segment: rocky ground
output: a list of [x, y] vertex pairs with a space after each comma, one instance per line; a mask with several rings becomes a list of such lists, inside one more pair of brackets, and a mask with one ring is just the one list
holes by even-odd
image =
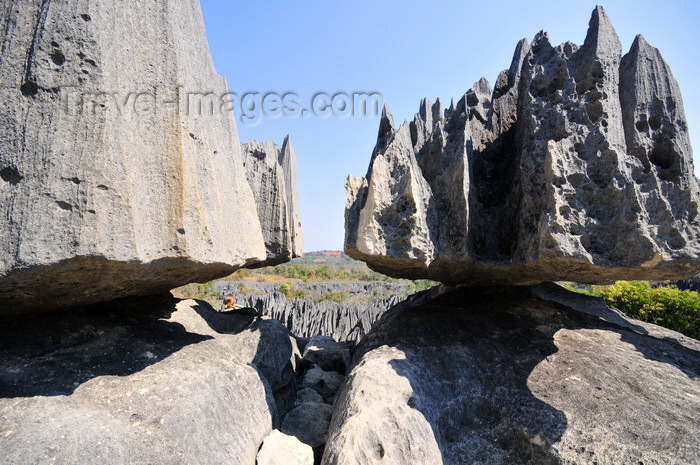
[[437, 289], [406, 302], [384, 315], [357, 347], [346, 383], [338, 395], [323, 464], [529, 464], [694, 464], [700, 459], [700, 343], [673, 331], [628, 319], [596, 298], [571, 293], [553, 284], [520, 288], [483, 288]]
[[[327, 300], [316, 302], [309, 298], [299, 299], [287, 298], [279, 291], [281, 283], [241, 282], [217, 281], [214, 288], [222, 295], [233, 293], [238, 304], [254, 308], [262, 314], [281, 321], [294, 335], [307, 338], [320, 335], [333, 337], [336, 341], [351, 341], [358, 342], [370, 329], [373, 324], [391, 307], [403, 299], [411, 285], [407, 283], [378, 282], [368, 283], [343, 283], [339, 282], [295, 283], [295, 288], [303, 290], [310, 295], [323, 296], [333, 292], [344, 293], [344, 300], [352, 303], [344, 302], [340, 303]], [[244, 294], [239, 292], [241, 284], [249, 292]]]
[[672, 331], [629, 319], [595, 298], [573, 293], [552, 284], [532, 287], [438, 288], [417, 295], [382, 315], [354, 350], [352, 342], [339, 343], [327, 337], [295, 338], [281, 323], [249, 309], [220, 313], [201, 300], [130, 300], [54, 314], [3, 318], [0, 328], [0, 447], [3, 463], [109, 463], [128, 464], [233, 463], [246, 465], [343, 464], [540, 464], [697, 463], [700, 437], [700, 343]]
[[4, 319], [0, 330], [0, 463], [121, 463], [144, 464], [221, 463], [254, 464], [262, 444], [258, 465], [279, 463], [296, 454], [304, 459], [293, 463], [310, 465], [322, 455], [335, 396], [350, 362], [350, 344], [338, 344], [330, 338], [311, 338], [300, 345], [278, 321], [264, 318], [248, 310], [220, 314], [203, 301], [166, 299], [132, 300], [80, 309], [68, 313]]

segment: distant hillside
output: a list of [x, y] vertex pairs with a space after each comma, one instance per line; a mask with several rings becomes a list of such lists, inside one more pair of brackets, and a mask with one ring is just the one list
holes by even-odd
[[302, 265], [313, 265], [334, 267], [341, 266], [354, 266], [367, 267], [363, 262], [357, 261], [347, 256], [341, 251], [316, 251], [305, 253], [303, 257], [296, 258], [282, 265], [293, 265], [297, 264]]
[[350, 258], [340, 251], [317, 251], [306, 253], [303, 257], [295, 258], [289, 262], [272, 267], [265, 267], [257, 269], [242, 269], [225, 278], [226, 281], [290, 282], [291, 283], [299, 281], [308, 282], [400, 282], [411, 283], [410, 280], [392, 278], [369, 269], [365, 263]]

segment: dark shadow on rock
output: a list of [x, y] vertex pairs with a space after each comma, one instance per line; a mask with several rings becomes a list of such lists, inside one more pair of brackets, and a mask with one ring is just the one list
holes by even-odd
[[687, 376], [693, 378], [700, 378], [700, 352], [688, 346], [695, 340], [674, 331], [661, 327], [629, 318], [616, 309], [609, 307], [602, 298], [575, 293], [552, 283], [545, 283], [531, 288], [532, 293], [537, 297], [560, 304], [564, 310], [581, 312], [596, 317], [610, 325], [605, 325], [606, 329], [620, 334], [622, 341], [631, 344], [647, 359], [671, 365], [679, 369]]
[[218, 312], [212, 306], [205, 302], [197, 300], [197, 304], [192, 307], [213, 330], [221, 334], [236, 334], [251, 326], [260, 315], [255, 309], [244, 308], [225, 312]]
[[[208, 303], [201, 301], [197, 301], [193, 308], [209, 326], [213, 330], [221, 334], [240, 334], [245, 330], [249, 334], [242, 334], [239, 341], [241, 345], [234, 348], [242, 360], [247, 361], [249, 365], [257, 370], [265, 384], [269, 408], [273, 418], [281, 419], [292, 407], [296, 397], [297, 383], [296, 375], [291, 365], [292, 349], [289, 332], [282, 323], [276, 320], [262, 319], [260, 312], [253, 308], [244, 308], [222, 312], [218, 312]], [[257, 337], [257, 343], [253, 349], [252, 345]], [[280, 421], [274, 420], [276, 427]]]
[[[430, 306], [401, 308], [387, 314], [375, 328], [384, 335], [383, 344], [396, 347], [407, 355], [405, 359], [391, 361], [392, 368], [411, 383], [413, 394], [409, 401], [409, 406], [420, 411], [431, 426], [446, 463], [476, 463], [495, 456], [511, 457], [513, 463], [555, 464], [560, 462], [547, 449], [533, 443], [530, 438], [538, 436], [547, 444], [555, 443], [566, 430], [567, 422], [565, 414], [534, 396], [526, 384], [534, 368], [557, 350], [552, 337], [560, 327], [540, 324], [535, 317], [525, 312], [507, 312], [509, 296], [514, 301], [527, 295], [521, 290], [513, 288], [510, 296], [499, 290], [480, 289], [473, 292], [445, 295], [431, 302]], [[372, 339], [375, 329], [360, 345], [357, 352], [364, 352], [378, 346]], [[483, 463], [497, 463], [490, 460]]]
[[69, 309], [64, 312], [8, 317], [0, 320], [0, 397], [20, 397], [69, 395], [84, 382], [99, 376], [125, 376], [138, 372], [187, 346], [211, 338], [188, 332], [181, 324], [165, 321], [175, 309], [177, 302], [169, 293], [163, 296], [128, 298], [105, 303]]
[[[689, 377], [698, 377], [700, 353], [671, 338], [654, 338], [647, 329], [614, 313], [601, 314], [576, 308], [565, 298], [578, 299], [577, 295], [564, 289], [557, 300], [540, 298], [537, 291], [527, 287], [459, 288], [450, 290], [443, 287], [425, 292], [397, 306], [382, 317], [357, 348], [353, 363], [359, 363], [363, 355], [383, 345], [396, 348], [406, 354], [405, 359], [394, 359], [390, 363], [395, 372], [409, 381], [414, 392], [407, 405], [418, 410], [431, 426], [445, 463], [463, 463], [556, 464], [561, 460], [549, 447], [561, 439], [567, 429], [567, 416], [548, 402], [550, 394], [535, 396], [530, 387], [536, 367], [558, 351], [554, 336], [561, 330], [603, 330], [618, 333], [622, 341], [631, 344], [648, 359], [675, 366]], [[546, 378], [534, 382], [547, 385]]]

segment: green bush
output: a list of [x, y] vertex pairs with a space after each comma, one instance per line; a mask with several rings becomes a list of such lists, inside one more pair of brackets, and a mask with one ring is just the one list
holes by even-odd
[[616, 283], [603, 289], [602, 293], [608, 304], [617, 308], [629, 316], [646, 322], [650, 322], [682, 333], [696, 339], [700, 339], [700, 294], [686, 290], [680, 290], [674, 286], [653, 288], [648, 282], [624, 281], [617, 281]]
[[214, 285], [212, 281], [205, 283], [191, 283], [172, 290], [172, 294], [177, 298], [184, 299], [197, 299], [204, 300], [214, 305], [219, 303], [220, 299], [218, 291], [214, 287]]
[[314, 295], [313, 299], [315, 303], [318, 303], [325, 300], [328, 301], [332, 301], [338, 303], [342, 303], [349, 299], [350, 293], [346, 291], [331, 290], [324, 293]]
[[279, 290], [282, 294], [284, 294], [288, 299], [291, 289], [291, 285], [288, 283], [284, 283], [280, 285]]
[[245, 283], [242, 282], [237, 285], [237, 292], [241, 294], [251, 294], [254, 292], [249, 288], [247, 287]]
[[295, 289], [292, 293], [291, 295], [292, 299], [303, 299], [307, 297], [307, 291], [303, 289]]

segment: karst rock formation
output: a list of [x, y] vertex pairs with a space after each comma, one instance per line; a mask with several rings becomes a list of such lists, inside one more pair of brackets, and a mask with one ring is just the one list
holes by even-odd
[[362, 340], [354, 353], [352, 366], [336, 400], [322, 465], [382, 464], [387, 465], [420, 464], [443, 465], [672, 464], [696, 464], [700, 447], [700, 420], [696, 413], [700, 407], [700, 342], [670, 330], [631, 319], [608, 307], [602, 299], [571, 292], [550, 282], [534, 286], [467, 286], [452, 288], [441, 286], [414, 296], [385, 314]]
[[[25, 0], [5, 3], [0, 12], [2, 50], [0, 58], [0, 222], [0, 313], [40, 310], [162, 292], [192, 281], [204, 282], [268, 260], [276, 253], [265, 249], [265, 229], [274, 229], [283, 237], [298, 239], [300, 230], [284, 235], [288, 223], [274, 224], [275, 218], [260, 218], [247, 177], [225, 80], [216, 72], [208, 48], [199, 2], [194, 0], [152, 2], [103, 0], [97, 2]], [[269, 211], [294, 219], [298, 213], [288, 204], [270, 206]], [[277, 185], [280, 201], [294, 194]], [[297, 250], [297, 246], [281, 244], [283, 249]], [[283, 170], [295, 170], [289, 162]]]
[[259, 265], [268, 266], [286, 262], [303, 254], [303, 242], [298, 194], [298, 184], [296, 172], [296, 155], [289, 136], [286, 136], [281, 147], [270, 141], [264, 143], [252, 140], [242, 145], [246, 177], [253, 191], [261, 224], [267, 252], [267, 259]]
[[414, 120], [396, 128], [386, 105], [381, 118], [378, 139], [367, 176], [347, 179], [346, 231], [345, 248], [348, 256], [367, 262], [370, 267], [391, 276], [434, 279], [449, 284], [527, 284], [560, 280], [599, 283], [620, 279], [664, 279], [688, 277], [700, 272], [700, 224], [698, 220], [699, 184], [693, 173], [692, 154], [679, 86], [658, 51], [637, 35], [629, 52], [622, 57], [621, 44], [602, 6], [594, 10], [585, 42], [581, 47], [570, 42], [554, 47], [545, 32], [538, 33], [531, 44], [524, 40], [517, 44], [511, 67], [500, 73], [493, 90], [484, 78], [446, 110], [424, 99]]

